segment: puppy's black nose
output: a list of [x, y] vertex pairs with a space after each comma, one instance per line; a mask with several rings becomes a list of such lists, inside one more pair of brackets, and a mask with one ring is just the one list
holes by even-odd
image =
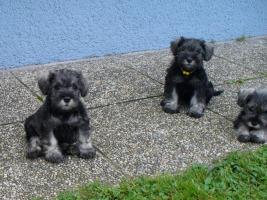
[[71, 99], [70, 97], [64, 97], [63, 99], [65, 103], [69, 103]]
[[188, 63], [191, 63], [193, 61], [192, 58], [190, 58], [190, 57], [186, 59]]

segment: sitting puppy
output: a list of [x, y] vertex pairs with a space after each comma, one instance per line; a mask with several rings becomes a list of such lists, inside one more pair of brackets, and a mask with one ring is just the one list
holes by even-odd
[[237, 139], [241, 142], [267, 143], [267, 89], [259, 88], [260, 89], [250, 88], [248, 89], [243, 89], [239, 91], [238, 98], [238, 104], [242, 109], [240, 113], [234, 122], [234, 128], [237, 135]]
[[164, 100], [160, 103], [164, 111], [168, 113], [175, 113], [179, 112], [179, 105], [183, 102], [190, 104], [189, 115], [196, 118], [203, 116], [205, 108], [208, 103], [212, 97], [220, 94], [224, 91], [215, 91], [212, 84], [208, 79], [205, 71], [203, 67], [203, 60], [207, 61], [210, 60], [213, 54], [213, 47], [208, 46], [203, 40], [193, 39], [187, 39], [182, 37], [172, 42], [171, 43], [171, 50], [174, 56], [174, 59], [171, 65], [167, 70], [167, 74], [165, 79], [164, 96]]
[[94, 158], [96, 151], [91, 142], [90, 134], [89, 121], [85, 108], [80, 100], [80, 96], [85, 97], [88, 91], [88, 87], [86, 82], [81, 73], [65, 69], [64, 69], [51, 72], [45, 76], [39, 78], [38, 83], [40, 89], [43, 94], [47, 96], [42, 106], [38, 109], [36, 113], [27, 118], [24, 125], [26, 133], [27, 145], [27, 157], [33, 159], [43, 155], [48, 162], [58, 163], [63, 161], [63, 155], [73, 151], [81, 158]]

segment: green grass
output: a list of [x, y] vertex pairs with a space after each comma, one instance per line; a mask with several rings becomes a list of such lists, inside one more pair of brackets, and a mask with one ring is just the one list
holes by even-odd
[[236, 84], [241, 85], [247, 82], [248, 81], [259, 79], [263, 79], [267, 78], [267, 73], [265, 72], [261, 73], [258, 73], [258, 75], [254, 77], [245, 78], [241, 78], [236, 80], [229, 80], [225, 83], [230, 84]]
[[243, 35], [235, 39], [237, 42], [241, 42], [245, 41], [247, 37]]
[[56, 199], [59, 200], [84, 200], [88, 199], [97, 200], [162, 200], [172, 199], [174, 200], [193, 199], [215, 199], [222, 200], [229, 199], [238, 200], [244, 199], [248, 200], [257, 199], [267, 199], [267, 146], [262, 146], [257, 151], [247, 152], [235, 152], [230, 154], [224, 159], [214, 164], [212, 169], [202, 165], [194, 166], [185, 171], [175, 175], [165, 174], [153, 177], [145, 176], [129, 180], [123, 180], [118, 186], [113, 186], [102, 184], [98, 182], [88, 184], [72, 191], [66, 191], [58, 195]]
[[39, 100], [40, 102], [44, 102], [44, 97], [43, 97], [39, 95], [36, 96], [37, 100]]
[[210, 42], [211, 44], [215, 44], [216, 42], [216, 41], [212, 39]]

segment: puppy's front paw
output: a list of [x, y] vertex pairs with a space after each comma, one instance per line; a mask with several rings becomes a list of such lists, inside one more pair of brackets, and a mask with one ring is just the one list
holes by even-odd
[[179, 109], [174, 109], [174, 110], [168, 107], [163, 107], [163, 111], [167, 113], [172, 114], [179, 113]]
[[78, 156], [81, 158], [86, 159], [90, 159], [95, 157], [96, 155], [96, 150], [93, 146], [92, 148], [88, 148], [84, 149], [79, 148]]
[[58, 149], [54, 149], [46, 151], [45, 155], [45, 159], [49, 162], [54, 163], [60, 163], [64, 161], [64, 158], [60, 150]]
[[177, 113], [179, 112], [179, 108], [177, 102], [165, 100], [162, 100], [160, 105], [161, 105], [164, 112], [171, 114]]
[[41, 149], [32, 149], [28, 148], [26, 153], [26, 157], [29, 159], [34, 159], [40, 157], [42, 154]]
[[195, 105], [190, 107], [189, 112], [189, 116], [196, 118], [199, 118], [203, 116], [204, 114], [204, 105], [200, 104], [199, 105]]

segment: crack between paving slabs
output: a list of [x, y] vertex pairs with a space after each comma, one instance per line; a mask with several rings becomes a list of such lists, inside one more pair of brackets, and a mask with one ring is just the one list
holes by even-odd
[[[95, 144], [94, 146], [99, 153], [113, 166], [116, 170], [121, 171], [119, 172], [127, 178], [131, 178], [132, 176], [127, 173], [118, 165], [110, 158], [98, 147]], [[92, 107], [90, 108], [86, 108], [89, 110], [101, 108], [110, 106], [133, 102], [140, 101], [147, 99], [156, 98], [161, 96], [163, 95], [153, 95], [155, 96], [151, 96], [142, 98], [128, 100], [120, 102], [112, 103], [114, 104], [109, 104], [101, 106]]]
[[266, 79], [267, 77], [267, 72], [266, 74], [264, 73], [258, 73], [258, 76], [248, 77], [236, 79], [232, 79], [226, 80], [222, 83], [216, 84], [213, 85], [215, 86], [219, 86], [227, 84], [225, 85], [231, 85], [238, 84], [242, 85], [244, 82], [254, 80], [263, 79], [261, 78]]
[[[150, 96], [142, 98], [134, 99], [127, 100], [119, 102], [118, 102], [111, 104], [102, 105], [93, 107], [88, 107], [85, 109], [90, 110], [101, 108], [102, 108], [114, 105], [118, 105], [126, 103], [134, 102], [143, 100], [148, 99], [155, 98], [163, 96], [164, 95], [160, 94], [158, 95]], [[0, 126], [10, 125], [18, 123], [22, 123], [26, 120], [18, 120], [20, 121], [16, 121], [5, 123], [0, 124]]]
[[233, 61], [228, 59], [221, 56], [219, 56], [215, 54], [213, 56], [224, 60], [230, 63], [237, 65], [239, 65], [239, 64]]
[[139, 70], [134, 68], [133, 65], [129, 64], [130, 65], [126, 65], [125, 68], [130, 69], [135, 71], [143, 76], [144, 76], [162, 85], [164, 85], [164, 83], [163, 83], [160, 81], [159, 81], [156, 79], [147, 74], [142, 72]]
[[9, 125], [13, 125], [21, 123], [23, 124], [24, 122], [24, 120], [20, 120], [22, 121], [17, 121], [5, 123], [0, 124], [0, 127]]
[[[252, 72], [256, 73], [256, 78], [255, 76], [253, 77], [243, 78], [245, 81], [250, 80], [251, 80], [267, 77], [267, 73], [262, 72], [260, 73], [252, 68], [248, 67], [245, 66], [244, 68], [245, 68], [252, 71]], [[239, 79], [234, 79], [224, 80], [223, 83], [215, 84], [213, 85], [216, 86], [227, 84], [231, 84], [231, 81], [238, 81], [243, 79], [241, 78]], [[216, 57], [220, 59], [222, 59], [228, 62], [238, 66], [244, 66], [242, 65], [235, 62], [220, 56], [216, 55], [213, 55]], [[212, 76], [211, 77], [213, 80], [217, 80], [212, 77]]]
[[122, 167], [114, 162], [113, 161], [113, 160], [106, 155], [100, 148], [95, 145], [93, 145], [94, 147], [100, 155], [102, 155], [107, 161], [108, 162], [118, 171], [126, 178], [130, 178], [131, 176], [124, 171]]
[[119, 105], [133, 102], [140, 101], [144, 100], [149, 99], [155, 98], [163, 96], [163, 94], [159, 94], [151, 96], [141, 98], [133, 99], [126, 100], [113, 103], [102, 105], [90, 107], [85, 108], [88, 110], [91, 110], [101, 108], [107, 107], [115, 105]]
[[235, 65], [240, 66], [241, 66], [245, 68], [254, 72], [258, 73], [258, 71], [253, 69], [253, 67], [245, 67], [247, 66], [244, 67], [244, 65], [236, 62], [228, 59], [221, 56], [219, 56], [215, 54], [214, 53], [214, 57], [216, 57], [224, 60]]
[[213, 109], [207, 107], [206, 109], [214, 113], [215, 114], [220, 116], [231, 122], [235, 121], [233, 119], [223, 115], [222, 114], [218, 112], [213, 110]]
[[9, 73], [21, 84], [27, 89], [25, 90], [28, 90], [33, 96], [37, 98], [38, 101], [43, 102], [43, 97], [42, 97], [35, 92], [26, 84], [18, 77], [12, 72], [10, 71]]

